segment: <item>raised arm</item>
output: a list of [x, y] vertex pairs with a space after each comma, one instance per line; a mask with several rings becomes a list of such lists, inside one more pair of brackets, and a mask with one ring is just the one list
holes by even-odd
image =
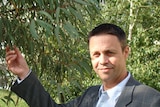
[[22, 55], [22, 54], [17, 47], [15, 47], [12, 49], [9, 48], [11, 47], [6, 47], [6, 60], [8, 68], [12, 73], [16, 75], [22, 80], [24, 80], [20, 83], [17, 82], [17, 80], [11, 88], [11, 90], [17, 94], [17, 95], [25, 100], [30, 107], [76, 107], [72, 105], [74, 105], [75, 101], [73, 101], [69, 103], [62, 105], [64, 104], [56, 104], [55, 102], [50, 96], [48, 92], [46, 92], [44, 88], [36, 77], [32, 71], [29, 75], [29, 67], [25, 59]]

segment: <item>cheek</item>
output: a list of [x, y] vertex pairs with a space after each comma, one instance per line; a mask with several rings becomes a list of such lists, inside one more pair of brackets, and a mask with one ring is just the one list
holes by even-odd
[[95, 60], [91, 60], [92, 65], [94, 70], [97, 68], [98, 64], [98, 60], [94, 59]]
[[123, 66], [124, 66], [124, 57], [123, 59], [121, 55], [121, 58], [117, 58], [112, 60], [112, 63], [115, 67], [119, 69]]
[[111, 65], [116, 65], [117, 62], [119, 62], [116, 57], [110, 57], [109, 59], [109, 63], [113, 64]]

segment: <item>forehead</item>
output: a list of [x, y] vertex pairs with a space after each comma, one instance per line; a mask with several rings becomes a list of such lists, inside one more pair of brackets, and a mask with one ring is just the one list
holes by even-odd
[[121, 45], [120, 42], [116, 36], [108, 34], [103, 34], [99, 35], [96, 35], [91, 37], [89, 41], [89, 49], [90, 51], [94, 51], [102, 49], [104, 50], [105, 49], [112, 49], [116, 50], [117, 49], [121, 49]]

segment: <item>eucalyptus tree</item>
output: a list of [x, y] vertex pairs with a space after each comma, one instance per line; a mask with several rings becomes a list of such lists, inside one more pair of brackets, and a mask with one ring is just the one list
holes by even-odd
[[[27, 61], [33, 72], [37, 75], [39, 79], [45, 87], [48, 92], [51, 93], [51, 96], [57, 98], [58, 95], [58, 101], [63, 102], [69, 99], [78, 95], [86, 87], [81, 84], [84, 79], [88, 76], [89, 78], [92, 74], [91, 73], [92, 70], [90, 66], [89, 61], [87, 45], [87, 37], [88, 29], [92, 27], [92, 21], [88, 22], [88, 19], [94, 20], [95, 14], [99, 14], [99, 6], [97, 0], [4, 0], [0, 2], [0, 47], [1, 49], [0, 54], [3, 65], [5, 63], [4, 59], [5, 55], [5, 48], [8, 44], [11, 48], [15, 46], [19, 47]], [[10, 79], [13, 80], [12, 74], [1, 69], [1, 74], [3, 75], [10, 74]]]

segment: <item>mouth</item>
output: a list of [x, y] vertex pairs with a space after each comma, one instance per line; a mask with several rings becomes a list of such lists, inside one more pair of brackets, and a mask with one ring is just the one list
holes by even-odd
[[104, 72], [108, 72], [112, 69], [114, 68], [112, 67], [109, 67], [105, 68], [98, 68], [98, 71]]

